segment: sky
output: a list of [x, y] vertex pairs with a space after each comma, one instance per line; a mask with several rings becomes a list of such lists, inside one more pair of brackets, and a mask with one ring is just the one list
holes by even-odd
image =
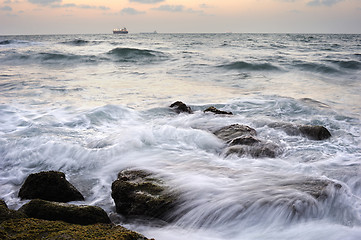
[[361, 0], [86, 0], [0, 0], [0, 35], [29, 34], [80, 34], [112, 33], [112, 28], [127, 27], [129, 33], [150, 32], [156, 31], [160, 33], [223, 33], [227, 32], [242, 33], [361, 33]]

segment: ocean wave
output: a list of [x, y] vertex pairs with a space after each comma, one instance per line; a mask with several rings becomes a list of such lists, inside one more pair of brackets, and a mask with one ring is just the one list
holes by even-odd
[[97, 57], [93, 55], [79, 55], [67, 53], [49, 52], [40, 52], [38, 53], [30, 51], [29, 52], [23, 53], [12, 52], [5, 56], [1, 58], [3, 63], [7, 63], [12, 65], [33, 64], [55, 64], [65, 65], [77, 63], [84, 63], [95, 62], [97, 61]]
[[240, 70], [259, 71], [271, 71], [280, 70], [279, 68], [269, 63], [250, 63], [242, 61], [238, 61], [228, 64], [221, 65], [218, 67], [220, 67], [232, 70]]
[[330, 74], [331, 73], [339, 73], [340, 71], [333, 67], [325, 64], [320, 63], [304, 62], [296, 62], [298, 63], [293, 63], [293, 66], [303, 71], [308, 71], [313, 72]]
[[354, 70], [358, 70], [361, 69], [361, 62], [353, 60], [348, 61], [336, 60], [331, 60], [330, 62], [337, 65], [338, 66], [342, 68]]
[[95, 45], [101, 43], [97, 41], [91, 41], [80, 39], [73, 39], [75, 40], [64, 41], [60, 43], [73, 46], [78, 46]]
[[151, 50], [144, 49], [130, 48], [122, 48], [118, 47], [113, 49], [106, 53], [116, 58], [119, 61], [135, 61], [144, 59], [148, 61], [149, 60], [156, 60], [166, 56], [162, 52]]
[[12, 43], [12, 41], [10, 40], [2, 40], [4, 41], [0, 41], [0, 45], [7, 45]]

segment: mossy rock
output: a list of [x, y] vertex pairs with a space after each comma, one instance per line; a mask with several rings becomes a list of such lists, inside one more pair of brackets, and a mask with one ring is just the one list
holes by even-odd
[[51, 221], [31, 218], [23, 219], [14, 219], [5, 221], [0, 224], [0, 239], [9, 240], [49, 239], [59, 239], [76, 240], [83, 239], [90, 240], [94, 239], [135, 240], [147, 240], [147, 238], [140, 234], [129, 230], [121, 226], [116, 226], [112, 224], [97, 224], [85, 226], [66, 223], [61, 221]]
[[177, 197], [176, 194], [172, 193], [167, 186], [165, 186], [161, 180], [154, 177], [152, 173], [140, 170], [123, 170], [118, 175], [118, 179], [112, 183], [112, 196], [115, 202], [117, 212], [127, 217], [132, 217], [139, 216], [160, 219], [165, 221], [169, 221], [169, 214], [175, 206], [177, 201]]
[[65, 174], [61, 172], [51, 171], [42, 172], [29, 175], [22, 186], [19, 192], [19, 197], [22, 199], [41, 199], [51, 201], [62, 202], [77, 201], [84, 200], [84, 198], [80, 192], [70, 183], [65, 179]]
[[[20, 212], [14, 210], [10, 210], [7, 206], [5, 202], [6, 201], [0, 200], [0, 223], [6, 220], [10, 219], [21, 218], [25, 218], [26, 216], [26, 215]], [[0, 239], [2, 239], [1, 236]]]
[[19, 212], [23, 213], [30, 217], [35, 218], [47, 220], [59, 220], [70, 223], [85, 225], [93, 224], [98, 223], [109, 223], [111, 222], [107, 214], [104, 210], [99, 207], [94, 206], [76, 205], [64, 203], [52, 202], [47, 201], [38, 199], [34, 199], [20, 208]]

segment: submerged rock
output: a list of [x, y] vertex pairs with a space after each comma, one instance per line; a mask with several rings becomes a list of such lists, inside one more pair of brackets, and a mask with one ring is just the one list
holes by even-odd
[[228, 112], [224, 111], [218, 109], [213, 106], [210, 106], [212, 107], [208, 107], [205, 111], [204, 109], [205, 114], [207, 112], [211, 112], [215, 114], [220, 114], [229, 115], [233, 115], [233, 114], [232, 112]]
[[[5, 202], [6, 201], [0, 200], [0, 223], [6, 220], [11, 219], [23, 218], [27, 217], [26, 215], [20, 212], [14, 210], [10, 210], [7, 206]], [[0, 238], [1, 240], [1, 236]]]
[[169, 221], [169, 217], [168, 215], [175, 206], [177, 200], [177, 196], [169, 191], [168, 187], [164, 185], [162, 181], [154, 177], [152, 173], [140, 170], [123, 170], [118, 175], [118, 179], [112, 183], [112, 194], [116, 207], [116, 211], [121, 214], [128, 217], [135, 216], [142, 216]]
[[284, 131], [289, 135], [293, 136], [298, 135], [302, 135], [312, 140], [323, 140], [327, 139], [331, 137], [331, 133], [325, 127], [317, 125], [313, 126], [314, 125], [295, 125], [288, 123], [272, 123], [267, 126], [277, 129], [281, 129]]
[[38, 199], [34, 199], [20, 208], [19, 212], [26, 214], [28, 217], [41, 219], [48, 220], [60, 220], [65, 222], [83, 225], [86, 225], [98, 223], [109, 223], [111, 222], [107, 214], [104, 210], [99, 207], [94, 206], [76, 205], [64, 203], [55, 202], [51, 202], [43, 200]]
[[22, 186], [19, 192], [19, 197], [22, 199], [41, 199], [50, 201], [63, 202], [75, 201], [84, 200], [84, 198], [80, 192], [71, 184], [66, 180], [64, 173], [60, 172], [52, 171], [42, 172], [29, 175]]
[[187, 113], [191, 113], [193, 112], [191, 108], [182, 102], [181, 101], [177, 101], [175, 102], [169, 106], [177, 112], [177, 113], [181, 113], [183, 112]]
[[260, 142], [250, 145], [234, 145], [226, 148], [225, 153], [226, 156], [233, 154], [235, 154], [239, 156], [245, 155], [249, 155], [255, 158], [260, 158], [265, 157], [274, 158], [276, 157], [278, 152], [279, 152], [279, 147], [272, 143]]
[[147, 238], [140, 234], [129, 230], [121, 226], [116, 226], [112, 224], [97, 224], [85, 226], [67, 223], [60, 221], [52, 221], [29, 218], [27, 219], [16, 219], [5, 221], [0, 224], [0, 239], [65, 239], [69, 240], [84, 239], [108, 239], [131, 240], [147, 240]]

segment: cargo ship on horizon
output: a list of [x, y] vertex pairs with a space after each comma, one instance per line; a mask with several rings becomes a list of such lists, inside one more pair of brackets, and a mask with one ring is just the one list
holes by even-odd
[[117, 28], [113, 29], [113, 34], [128, 34], [128, 30], [124, 27], [125, 28]]

